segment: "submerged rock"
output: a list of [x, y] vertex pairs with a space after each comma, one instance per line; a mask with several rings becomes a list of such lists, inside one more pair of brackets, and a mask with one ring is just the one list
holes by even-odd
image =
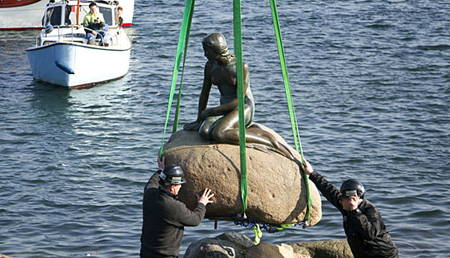
[[[213, 203], [207, 206], [206, 218], [222, 220], [229, 220], [232, 215], [240, 214], [242, 207], [240, 185], [240, 154], [238, 145], [210, 142], [201, 138], [197, 132], [181, 130], [173, 134], [170, 139], [163, 147], [163, 154], [166, 160], [166, 164], [178, 164], [183, 168], [187, 182], [181, 189], [179, 197], [190, 209], [194, 208], [197, 202], [196, 194], [200, 194], [205, 188], [211, 188], [215, 195]], [[276, 152], [272, 151], [261, 145], [254, 145], [252, 149], [247, 146], [247, 169], [248, 191], [246, 215], [250, 218], [272, 224], [289, 224], [303, 222], [305, 218], [307, 201], [305, 184], [299, 167], [295, 162]], [[310, 180], [309, 185], [312, 204], [310, 215], [310, 226], [316, 224], [321, 218], [321, 200], [317, 188]], [[281, 137], [268, 128], [260, 125], [264, 129], [274, 134], [283, 144], [287, 145]], [[290, 151], [300, 160], [300, 156], [293, 148], [289, 147]]]
[[225, 233], [217, 237], [213, 238], [205, 238], [191, 243], [185, 253], [184, 258], [214, 258], [218, 257], [227, 258], [240, 258], [244, 257], [242, 253], [254, 244], [249, 238], [244, 235], [237, 233], [230, 232], [232, 233]]
[[243, 253], [249, 248], [255, 245], [255, 244], [256, 243], [246, 236], [240, 233], [234, 232], [227, 232], [215, 237], [215, 239], [228, 241], [232, 243], [236, 246], [239, 253]]
[[310, 258], [310, 257], [302, 255], [296, 254], [291, 246], [285, 244], [277, 245], [269, 243], [262, 242], [262, 243], [252, 247], [247, 250], [244, 257], [247, 258]]
[[289, 243], [289, 245], [293, 247], [294, 252], [298, 254], [305, 255], [312, 258], [353, 258], [353, 255], [347, 241], [345, 240], [335, 240], [331, 241], [317, 241], [301, 242]]
[[213, 238], [205, 238], [191, 243], [185, 253], [184, 258], [213, 258], [217, 257], [228, 258], [290, 258], [352, 258], [353, 256], [346, 240], [317, 241], [313, 241], [289, 243], [283, 243], [279, 245], [263, 242], [257, 245], [251, 240], [243, 234], [235, 232], [228, 232]]
[[218, 257], [225, 258], [242, 258], [243, 256], [237, 251], [237, 247], [232, 243], [226, 240], [210, 239], [202, 239], [202, 240], [191, 243], [185, 253], [184, 258], [214, 258]]

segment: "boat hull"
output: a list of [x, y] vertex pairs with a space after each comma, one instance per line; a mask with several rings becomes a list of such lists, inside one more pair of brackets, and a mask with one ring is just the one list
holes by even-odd
[[57, 42], [53, 44], [26, 49], [34, 80], [41, 81], [70, 88], [89, 87], [96, 84], [101, 83], [120, 78], [128, 73], [131, 46], [124, 48], [108, 48], [76, 43]]

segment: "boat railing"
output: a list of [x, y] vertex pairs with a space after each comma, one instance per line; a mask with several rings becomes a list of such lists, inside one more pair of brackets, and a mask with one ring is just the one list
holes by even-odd
[[[57, 26], [47, 25], [36, 38], [36, 46], [45, 45], [57, 42], [82, 43], [87, 43], [86, 33], [96, 31], [89, 28], [84, 27], [81, 25], [69, 25]], [[95, 41], [105, 42], [104, 40], [106, 36], [111, 40], [110, 44], [115, 45], [118, 43], [116, 28], [112, 27], [107, 28], [109, 29], [113, 29], [114, 33], [108, 33], [104, 36], [98, 32], [99, 38]]]
[[[84, 31], [81, 33], [74, 33], [74, 29], [78, 31], [79, 30], [85, 27], [81, 26], [82, 25], [68, 25], [68, 29], [69, 27], [71, 29], [71, 33], [67, 34], [67, 33], [62, 35], [62, 36], [64, 39], [64, 41], [67, 41], [66, 38], [70, 37], [70, 42], [75, 42], [75, 39], [84, 39], [86, 38], [86, 33], [85, 35]], [[60, 38], [60, 30], [58, 30], [58, 41]], [[81, 41], [84, 42], [83, 40]]]
[[[46, 45], [51, 43], [58, 42], [85, 43], [86, 35], [85, 30], [79, 30], [85, 27], [78, 25], [69, 25], [57, 26], [47, 25], [37, 37], [36, 40], [36, 46], [42, 45]], [[49, 36], [47, 42], [45, 39]]]
[[[100, 37], [100, 42], [104, 42], [103, 43], [105, 42], [104, 39], [103, 35], [97, 32], [97, 35], [101, 36]], [[97, 31], [89, 28], [84, 27], [86, 28], [83, 29], [93, 32], [95, 32]], [[107, 32], [106, 29], [105, 32]]]

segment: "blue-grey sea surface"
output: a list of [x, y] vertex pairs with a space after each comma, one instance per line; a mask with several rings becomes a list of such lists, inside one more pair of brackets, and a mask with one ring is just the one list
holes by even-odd
[[[290, 83], [305, 156], [317, 170], [338, 186], [345, 179], [351, 177], [361, 179], [367, 190], [366, 197], [378, 207], [402, 257], [447, 257], [450, 253], [450, 176], [449, 172], [450, 126], [449, 110], [450, 90], [450, 2], [441, 0], [321, 0], [303, 1], [285, 0], [277, 2]], [[70, 90], [33, 81], [25, 50], [34, 44], [38, 31], [0, 32], [0, 253], [16, 257], [138, 257], [142, 222], [142, 194], [145, 183], [157, 167], [156, 157], [161, 144], [174, 64], [184, 7], [184, 1], [154, 0], [140, 0], [136, 2], [132, 29], [127, 29], [133, 44], [129, 73], [120, 80], [82, 90]], [[250, 67], [251, 86], [256, 102], [256, 121], [273, 129], [294, 146], [269, 1], [242, 1], [243, 56]], [[231, 0], [221, 1], [196, 1], [183, 82], [180, 126], [195, 120], [205, 58], [201, 46], [202, 38], [212, 32], [224, 33], [233, 52], [233, 4]], [[294, 227], [274, 234], [264, 233], [262, 240], [276, 244], [300, 241], [345, 239], [341, 215], [323, 198], [323, 218], [317, 225], [309, 228]], [[254, 230], [221, 221], [215, 231], [213, 221], [205, 220], [200, 226], [186, 229], [181, 250], [181, 256], [192, 241], [235, 230], [253, 239]], [[218, 91], [214, 87], [209, 105], [218, 105]], [[174, 113], [172, 108], [166, 140], [170, 136]]]

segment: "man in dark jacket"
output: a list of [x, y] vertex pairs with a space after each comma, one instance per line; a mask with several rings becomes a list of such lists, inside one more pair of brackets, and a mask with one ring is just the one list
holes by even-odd
[[301, 166], [310, 179], [318, 188], [326, 199], [340, 211], [343, 216], [343, 224], [347, 239], [349, 245], [355, 258], [369, 258], [373, 257], [394, 258], [398, 258], [398, 249], [393, 243], [379, 212], [374, 205], [364, 198], [365, 188], [358, 180], [350, 179], [344, 181], [339, 191], [321, 175], [313, 170], [312, 166], [307, 161], [305, 166]]
[[185, 204], [178, 200], [177, 196], [182, 184], [185, 183], [183, 172], [180, 166], [176, 165], [167, 165], [163, 171], [159, 170], [151, 177], [144, 190], [143, 211], [143, 223], [141, 239], [141, 248], [140, 257], [145, 258], [149, 257], [153, 258], [166, 257], [178, 257], [184, 231], [184, 226], [198, 226], [201, 222], [205, 215], [206, 211], [205, 207], [208, 203], [212, 203], [211, 199], [214, 195], [209, 188], [205, 190], [199, 199], [197, 207], [192, 211], [187, 208]]

